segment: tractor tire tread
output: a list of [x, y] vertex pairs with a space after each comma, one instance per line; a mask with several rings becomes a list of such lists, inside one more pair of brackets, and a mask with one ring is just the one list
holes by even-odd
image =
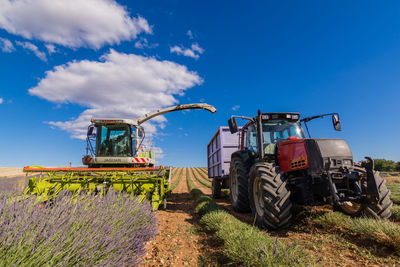
[[366, 213], [366, 214], [376, 218], [385, 219], [389, 218], [392, 214], [391, 210], [390, 210], [393, 204], [392, 200], [390, 198], [391, 191], [387, 188], [385, 180], [381, 178], [379, 171], [374, 171], [374, 177], [378, 186], [379, 193], [379, 198], [377, 203], [372, 203], [372, 202], [367, 204]]
[[[292, 204], [290, 198], [291, 194], [286, 181], [279, 169], [270, 163], [261, 162], [255, 164], [252, 168], [250, 176], [253, 177], [257, 174], [260, 178], [263, 191], [264, 209], [264, 217], [258, 222], [258, 226], [270, 229], [277, 229], [287, 227], [292, 216], [291, 211]], [[253, 215], [256, 216], [257, 212], [256, 213], [254, 205], [252, 202]], [[252, 195], [251, 191], [248, 195]]]
[[[238, 185], [238, 189], [237, 202], [235, 203], [234, 204], [231, 200], [233, 209], [237, 212], [245, 213], [250, 211], [250, 206], [248, 194], [248, 172], [247, 168], [241, 158], [237, 157], [234, 157], [231, 162], [231, 167], [235, 168], [238, 177], [237, 181]], [[229, 172], [232, 173], [232, 171]]]

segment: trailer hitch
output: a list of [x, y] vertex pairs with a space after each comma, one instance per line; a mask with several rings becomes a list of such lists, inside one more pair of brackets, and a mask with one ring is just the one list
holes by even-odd
[[367, 188], [367, 197], [371, 199], [372, 200], [377, 201], [379, 198], [379, 190], [374, 174], [374, 160], [370, 157], [365, 157], [366, 161], [362, 162], [362, 167], [366, 170]]

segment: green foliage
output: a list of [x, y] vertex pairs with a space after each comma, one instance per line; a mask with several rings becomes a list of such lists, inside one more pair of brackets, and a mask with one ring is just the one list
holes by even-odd
[[273, 237], [255, 227], [242, 222], [237, 219], [233, 216], [222, 210], [207, 213], [202, 217], [201, 221], [206, 227], [209, 230], [215, 231], [218, 238], [224, 241], [224, 253], [235, 262], [243, 264], [246, 266], [282, 266], [305, 265], [305, 254], [294, 246], [286, 246]]
[[391, 208], [392, 214], [391, 219], [395, 220], [396, 221], [400, 222], [400, 206], [396, 205], [395, 205]]
[[386, 246], [394, 248], [399, 255], [400, 253], [400, 226], [394, 223], [387, 220], [377, 220], [369, 218], [352, 218], [341, 213], [337, 212], [330, 212], [325, 214], [314, 219], [316, 223], [322, 226], [329, 227], [336, 227], [342, 230], [349, 231], [353, 233], [360, 234], [367, 238], [371, 240], [379, 243]]
[[381, 159], [374, 159], [375, 165], [375, 169], [379, 171], [385, 171], [389, 172], [400, 171], [400, 162], [396, 162], [391, 160]]
[[394, 204], [400, 204], [400, 184], [387, 184], [388, 189], [392, 192], [391, 193], [390, 197]]
[[286, 246], [273, 237], [255, 227], [242, 222], [237, 219], [228, 213], [222, 208], [211, 198], [203, 194], [202, 191], [195, 187], [191, 179], [187, 175], [187, 185], [197, 203], [196, 212], [202, 215], [201, 222], [207, 230], [215, 231], [217, 238], [224, 242], [224, 254], [230, 258], [235, 264], [247, 266], [291, 266], [295, 265], [300, 266], [305, 265], [307, 261], [304, 252], [300, 251], [296, 246]]

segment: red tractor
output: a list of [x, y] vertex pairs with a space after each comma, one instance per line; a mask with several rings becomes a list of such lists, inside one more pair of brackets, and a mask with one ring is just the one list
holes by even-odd
[[346, 141], [342, 139], [322, 139], [306, 138], [300, 122], [303, 122], [308, 133], [307, 122], [313, 119], [331, 115], [335, 130], [340, 131], [341, 125], [338, 113], [326, 114], [300, 119], [300, 113], [262, 113], [258, 110], [258, 115], [254, 118], [239, 116], [232, 116], [228, 122], [231, 134], [238, 132], [238, 127], [235, 117], [247, 119], [248, 123], [242, 127], [240, 135], [240, 150], [233, 153], [231, 157], [229, 182], [231, 202], [234, 210], [240, 212], [246, 212], [251, 210], [256, 223], [260, 227], [272, 229], [284, 228], [288, 225], [292, 216], [291, 208], [293, 203], [311, 206], [330, 204], [346, 214], [353, 216], [365, 215], [385, 219], [390, 217], [392, 202], [385, 182], [374, 168], [374, 161], [366, 156], [366, 161], [359, 164], [354, 162], [352, 153]]

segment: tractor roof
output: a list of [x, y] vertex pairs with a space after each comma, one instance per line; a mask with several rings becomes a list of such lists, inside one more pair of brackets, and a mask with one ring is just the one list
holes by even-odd
[[108, 118], [94, 119], [92, 117], [91, 122], [93, 122], [95, 124], [127, 124], [133, 126], [131, 125], [137, 126], [137, 125], [136, 121], [129, 119], [112, 118]]
[[288, 112], [283, 112], [281, 113], [262, 113], [261, 115], [263, 120], [273, 120], [280, 119], [294, 121], [298, 121], [300, 117], [300, 113]]

